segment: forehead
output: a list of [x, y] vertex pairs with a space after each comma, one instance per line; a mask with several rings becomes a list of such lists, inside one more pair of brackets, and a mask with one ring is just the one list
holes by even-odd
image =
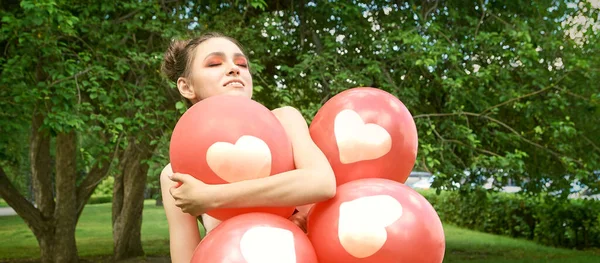
[[239, 47], [236, 44], [225, 38], [217, 37], [219, 38], [212, 38], [205, 41], [198, 45], [196, 53], [198, 57], [199, 55], [203, 59], [207, 55], [216, 52], [220, 52], [225, 53], [228, 57], [236, 53], [243, 53]]

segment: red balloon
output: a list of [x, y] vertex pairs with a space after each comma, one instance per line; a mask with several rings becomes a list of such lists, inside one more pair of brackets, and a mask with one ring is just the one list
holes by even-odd
[[404, 183], [408, 177], [416, 160], [418, 141], [417, 129], [411, 114], [401, 101], [391, 94], [379, 89], [366, 87], [348, 89], [333, 97], [322, 106], [315, 116], [310, 126], [310, 133], [313, 140], [327, 157], [335, 173], [338, 186], [351, 181], [363, 178], [384, 178]]
[[336, 196], [330, 200], [316, 204], [309, 213], [307, 224], [308, 236], [313, 245], [320, 263], [332, 263], [336, 262], [353, 263], [380, 263], [403, 262], [436, 263], [442, 262], [445, 250], [445, 238], [441, 222], [435, 210], [425, 198], [406, 185], [388, 179], [369, 178], [353, 181], [338, 187]]
[[214, 263], [318, 263], [317, 258], [314, 250], [306, 235], [300, 228], [290, 221], [284, 218], [270, 214], [262, 213], [250, 213], [234, 217], [222, 223], [208, 234], [197, 247], [190, 263], [203, 263], [207, 262]]
[[[174, 129], [170, 144], [170, 158], [173, 171], [179, 173], [189, 174], [208, 184], [222, 184], [250, 179], [265, 177], [295, 169], [291, 143], [283, 127], [275, 115], [268, 109], [262, 105], [248, 98], [240, 96], [220, 95], [202, 100], [188, 109], [179, 120]], [[255, 208], [218, 209], [210, 211], [207, 214], [222, 221], [240, 214], [252, 212], [266, 212], [276, 214], [286, 218], [293, 214], [295, 207], [253, 207]]]

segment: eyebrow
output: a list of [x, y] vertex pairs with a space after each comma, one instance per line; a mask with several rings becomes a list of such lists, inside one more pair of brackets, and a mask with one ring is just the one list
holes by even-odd
[[[224, 57], [226, 56], [224, 52], [212, 52], [206, 56], [204, 60], [205, 60], [212, 56], [217, 56]], [[245, 55], [241, 53], [234, 53], [234, 58], [241, 57], [247, 59]]]

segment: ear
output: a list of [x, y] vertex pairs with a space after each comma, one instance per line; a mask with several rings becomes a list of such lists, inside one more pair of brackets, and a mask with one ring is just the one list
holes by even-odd
[[197, 95], [194, 90], [189, 80], [183, 77], [179, 77], [177, 81], [177, 87], [181, 95], [191, 101], [193, 101], [197, 99]]

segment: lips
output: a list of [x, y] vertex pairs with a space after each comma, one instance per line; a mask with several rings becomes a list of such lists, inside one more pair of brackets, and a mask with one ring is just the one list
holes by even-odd
[[236, 86], [240, 87], [244, 87], [244, 85], [242, 81], [238, 80], [232, 80], [227, 82], [222, 86], [236, 87]]

